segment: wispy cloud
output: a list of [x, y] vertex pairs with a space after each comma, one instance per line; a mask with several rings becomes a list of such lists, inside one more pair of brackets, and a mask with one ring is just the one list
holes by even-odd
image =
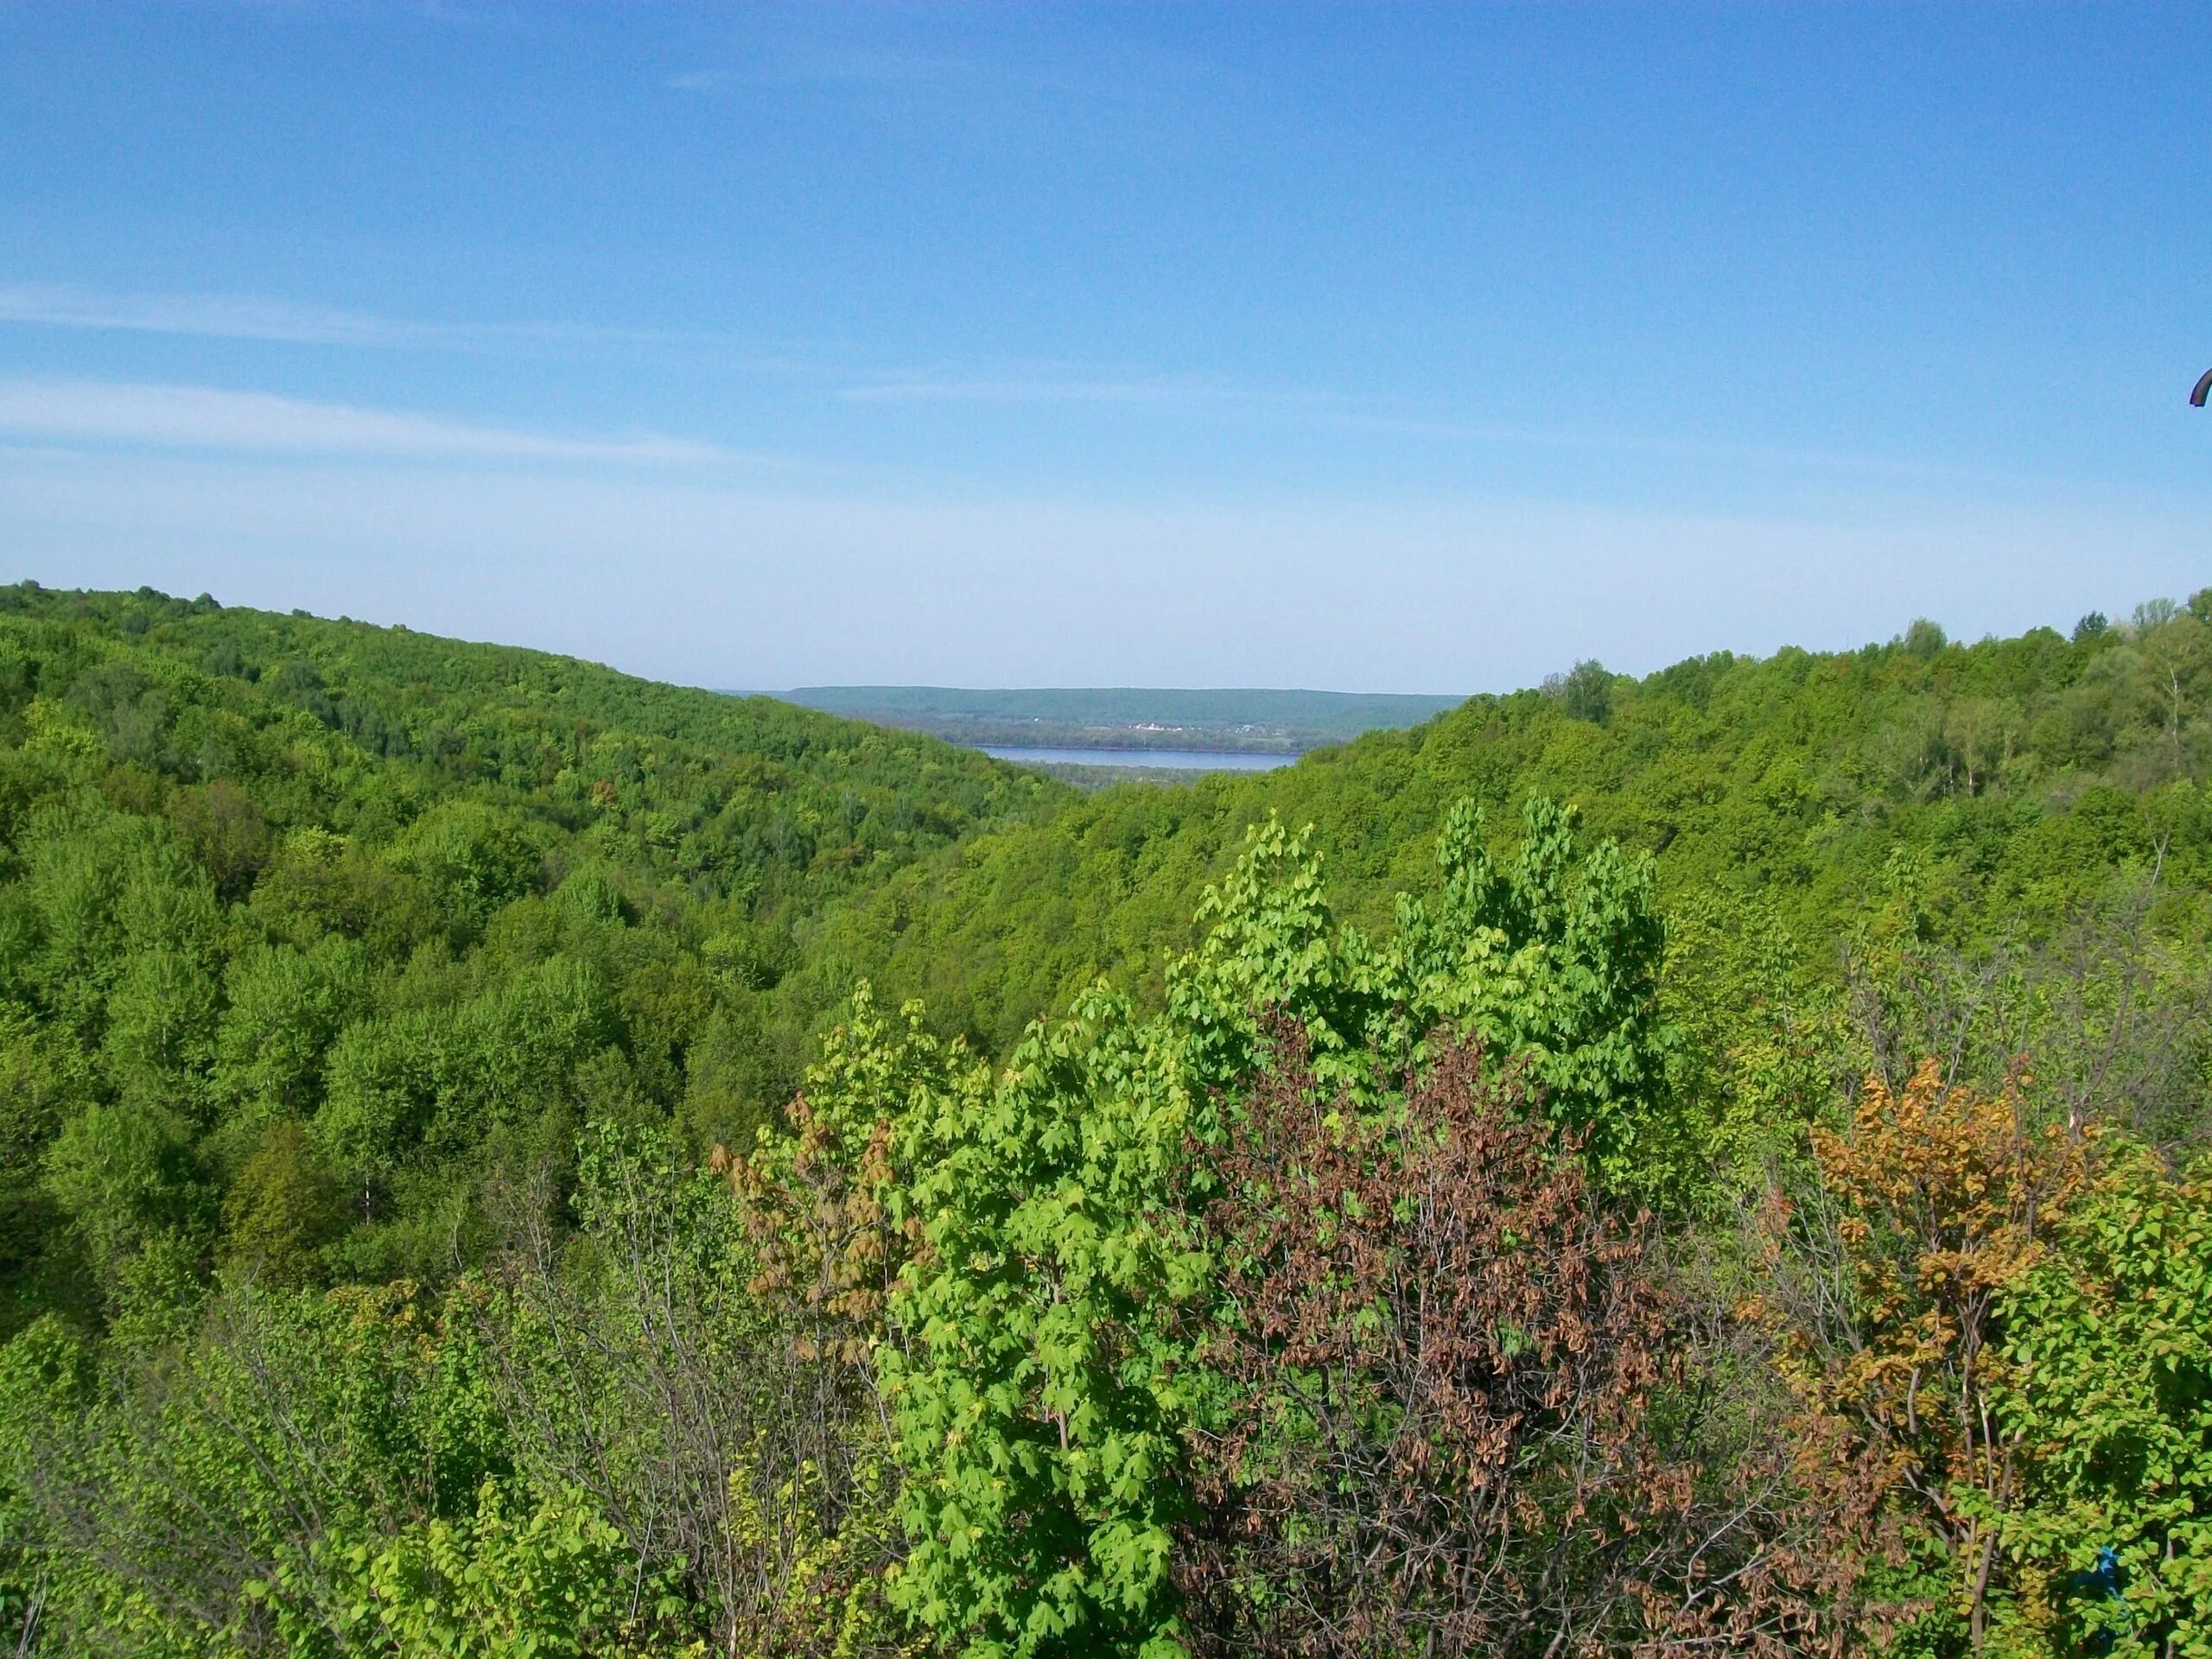
[[439, 461], [478, 461], [623, 467], [688, 467], [751, 459], [716, 446], [651, 434], [621, 438], [581, 438], [455, 421], [435, 416], [197, 386], [62, 380], [0, 381], [0, 435], [40, 442], [286, 455]]
[[726, 65], [670, 74], [661, 83], [671, 91], [702, 92], [732, 86], [817, 88], [850, 86], [886, 88], [972, 83], [988, 77], [995, 83], [1042, 84], [1035, 75], [1013, 71], [1010, 66], [943, 52], [908, 51], [811, 41], [761, 44]]
[[903, 50], [848, 43], [842, 45], [820, 45], [778, 54], [764, 73], [774, 78], [803, 84], [855, 83], [880, 86], [976, 79], [1001, 67], [988, 59], [933, 50]]
[[1339, 406], [1326, 411], [1327, 422], [1347, 430], [1453, 444], [1632, 454], [1660, 459], [1820, 474], [1857, 474], [1951, 483], [2022, 486], [2031, 482], [2024, 474], [1880, 454], [1723, 441], [1618, 428], [1542, 426], [1429, 418]]
[[430, 322], [259, 296], [222, 293], [139, 293], [111, 291], [64, 284], [0, 284], [0, 324], [302, 345], [472, 352], [522, 349], [672, 347], [742, 353], [741, 365], [760, 372], [817, 372], [813, 365], [758, 352], [757, 343], [730, 334], [555, 321]]
[[838, 400], [857, 404], [1042, 404], [1147, 406], [1240, 407], [1292, 410], [1323, 410], [1333, 401], [1328, 395], [1296, 389], [1250, 386], [1193, 377], [1166, 376], [1077, 368], [1070, 370], [1023, 371], [1002, 374], [950, 372], [900, 374], [842, 385], [832, 393]]
[[1570, 426], [1440, 417], [1395, 410], [1320, 389], [1245, 384], [1205, 378], [1065, 365], [1045, 365], [995, 372], [928, 372], [893, 374], [838, 386], [830, 394], [839, 401], [861, 405], [935, 404], [1082, 406], [1287, 421], [1367, 436], [1497, 450], [1588, 452], [1827, 474], [1859, 474], [1953, 482], [2016, 485], [2024, 481], [2016, 475], [1897, 456], [1719, 441], [1615, 426]]
[[224, 294], [162, 295], [107, 293], [61, 285], [0, 286], [0, 322], [290, 343], [389, 346], [431, 343], [442, 334], [438, 328], [343, 309], [297, 304], [261, 297]]
[[[1475, 449], [1641, 456], [1806, 474], [2011, 487], [2019, 478], [1916, 457], [1789, 448], [1607, 425], [1554, 425], [1452, 416], [1313, 387], [1254, 383], [1140, 365], [1031, 359], [862, 368], [842, 349], [781, 348], [717, 334], [561, 322], [427, 322], [247, 294], [132, 294], [57, 284], [0, 285], [0, 323], [331, 346], [455, 353], [668, 351], [721, 353], [720, 367], [777, 380], [854, 409], [896, 412], [914, 405], [1058, 409], [1072, 415], [1122, 411], [1238, 422], [1285, 422], [1373, 438]], [[695, 454], [707, 447], [651, 437], [613, 445], [518, 434], [485, 436], [480, 429], [420, 416], [360, 415], [447, 434], [477, 433], [479, 444], [525, 444], [531, 454], [578, 460]], [[520, 457], [518, 448], [453, 448], [441, 440], [431, 445], [439, 453]], [[183, 398], [184, 388], [141, 389]], [[385, 448], [376, 453], [430, 453]]]

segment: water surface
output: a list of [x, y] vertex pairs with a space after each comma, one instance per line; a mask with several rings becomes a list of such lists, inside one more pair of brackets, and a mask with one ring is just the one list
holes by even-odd
[[1105, 766], [1136, 766], [1198, 771], [1266, 771], [1287, 765], [1299, 758], [1292, 754], [1211, 750], [1151, 748], [1100, 748], [982, 745], [983, 752], [999, 759], [1029, 765], [1066, 764]]

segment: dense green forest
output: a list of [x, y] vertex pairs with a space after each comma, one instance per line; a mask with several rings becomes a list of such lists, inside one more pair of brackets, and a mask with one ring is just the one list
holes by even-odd
[[387, 630], [138, 595], [61, 594], [0, 590], [0, 678], [5, 684], [6, 984], [11, 1014], [0, 1325], [52, 1305], [96, 1307], [103, 1284], [151, 1237], [190, 1238], [198, 1250], [249, 1224], [254, 1181], [287, 1179], [296, 1127], [312, 1126], [316, 1166], [354, 1190], [340, 1252], [353, 1278], [448, 1269], [472, 1171], [598, 1116], [675, 1117], [702, 1148], [745, 1136], [788, 1096], [807, 1051], [766, 999], [799, 955], [794, 932], [842, 894], [988, 824], [1051, 810], [1052, 785], [945, 745], [753, 700], [662, 687], [569, 660]]
[[1195, 941], [1198, 895], [1235, 855], [1249, 826], [1273, 814], [1313, 829], [1338, 912], [1370, 932], [1390, 927], [1394, 894], [1434, 886], [1433, 842], [1452, 802], [1475, 799], [1502, 848], [1533, 794], [1573, 804], [1586, 833], [1654, 855], [1657, 900], [1676, 934], [1677, 955], [1748, 950], [1806, 985], [1840, 986], [1847, 947], [1871, 929], [1985, 960], [2005, 949], [2043, 952], [2088, 912], [2120, 901], [2123, 872], [2160, 873], [2153, 894], [2162, 929], [2185, 937], [2212, 864], [2212, 826], [2199, 788], [2212, 758], [2205, 621], [2186, 609], [2152, 605], [2137, 627], [2114, 628], [2093, 617], [2069, 639], [2051, 630], [1960, 646], [1928, 624], [1893, 644], [1828, 656], [1788, 649], [1762, 661], [1718, 653], [1634, 681], [1587, 664], [1545, 689], [1471, 699], [1459, 710], [1405, 732], [1377, 733], [1268, 775], [1208, 775], [1175, 790], [1106, 791], [1031, 822], [982, 832], [842, 907], [823, 929], [824, 958], [861, 964], [880, 989], [926, 998], [935, 1016], [994, 1053], [1100, 974], [1144, 1000], [1155, 1000], [1167, 956]]
[[1697, 658], [1637, 681], [1595, 664], [1257, 774], [1079, 792], [942, 742], [755, 699], [659, 687], [563, 658], [163, 597], [21, 587], [0, 607], [0, 1635], [26, 1654], [1145, 1654], [2212, 1653], [2212, 594], [1967, 645], [1926, 622], [1862, 652]]

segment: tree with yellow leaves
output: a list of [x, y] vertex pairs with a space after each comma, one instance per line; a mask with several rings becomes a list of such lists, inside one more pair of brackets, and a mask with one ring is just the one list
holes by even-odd
[[2038, 1128], [2030, 1119], [2017, 1077], [1993, 1095], [1943, 1084], [1931, 1059], [1899, 1090], [1870, 1077], [1846, 1129], [1813, 1132], [1821, 1190], [1812, 1201], [1775, 1212], [1772, 1308], [1788, 1316], [1782, 1370], [1802, 1408], [1802, 1465], [1809, 1486], [1827, 1503], [1837, 1547], [1853, 1559], [1872, 1623], [1916, 1648], [1985, 1649], [1995, 1625], [2033, 1624], [2039, 1616], [2012, 1584], [2002, 1544], [2006, 1516], [2021, 1504], [2033, 1447], [1999, 1402], [2019, 1381], [2002, 1331], [2006, 1294], [2046, 1255], [2053, 1227], [2088, 1181], [2088, 1141], [2059, 1126]]

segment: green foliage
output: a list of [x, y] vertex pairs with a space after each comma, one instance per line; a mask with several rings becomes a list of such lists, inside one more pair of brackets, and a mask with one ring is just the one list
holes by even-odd
[[[502, 1470], [488, 1400], [465, 1332], [404, 1287], [314, 1296], [237, 1288], [217, 1296], [202, 1313], [182, 1310], [98, 1357], [49, 1319], [0, 1351], [0, 1478], [10, 1535], [41, 1540], [32, 1557], [48, 1587], [48, 1634], [61, 1651], [114, 1649], [218, 1656], [264, 1645], [272, 1624], [296, 1654], [344, 1652], [355, 1592], [344, 1569], [360, 1539], [406, 1537], [411, 1526], [472, 1516], [482, 1481]], [[181, 1319], [188, 1341], [154, 1339]]]
[[665, 1636], [684, 1611], [670, 1567], [640, 1577], [626, 1542], [582, 1492], [524, 1494], [520, 1503], [487, 1479], [472, 1515], [430, 1519], [362, 1543], [334, 1541], [318, 1550], [319, 1599], [334, 1605], [310, 1620], [291, 1611], [309, 1575], [282, 1566], [273, 1579], [245, 1586], [247, 1602], [272, 1609], [278, 1633], [292, 1652], [388, 1653], [406, 1659], [543, 1659], [666, 1652]]
[[1657, 994], [1664, 934], [1652, 906], [1650, 860], [1626, 855], [1610, 841], [1576, 862], [1572, 812], [1533, 796], [1525, 809], [1523, 838], [1515, 863], [1501, 871], [1482, 849], [1480, 811], [1465, 801], [1450, 813], [1437, 857], [1446, 878], [1435, 923], [1413, 900], [1400, 905], [1408, 988], [1394, 993], [1418, 1024], [1448, 1022], [1503, 1055], [1523, 1060], [1553, 1122], [1583, 1133], [1594, 1170], [1607, 1184], [1656, 1198], [1684, 1192], [1706, 1166], [1705, 1126], [1687, 1121], [1667, 1085], [1667, 1034], [1657, 1024]]
[[1174, 1630], [1168, 1578], [1171, 1525], [1179, 1512], [1176, 1431], [1187, 1407], [1165, 1321], [1202, 1286], [1205, 1264], [1181, 1242], [1166, 1206], [1189, 1122], [1189, 1100], [1158, 1033], [1136, 1030], [1119, 1001], [1102, 995], [1023, 1045], [997, 1088], [949, 1090], [918, 1114], [909, 1153], [918, 1175], [899, 1204], [919, 1222], [927, 1261], [894, 1294], [890, 1316], [907, 1341], [885, 1352], [885, 1386], [895, 1408], [910, 1554], [893, 1593], [899, 1605], [978, 1659], [1004, 1656], [1172, 1652]]
[[475, 802], [461, 801], [444, 804], [422, 816], [393, 842], [389, 856], [392, 867], [421, 880], [435, 902], [457, 925], [479, 929], [495, 909], [530, 891], [536, 881], [539, 860], [521, 825], [510, 817]]
[[[2203, 1650], [2204, 1177], [2133, 1154], [2067, 1214], [2038, 1211], [2030, 1264], [1977, 1308], [2002, 1468], [1936, 1501], [1948, 1541], [1806, 1548], [1823, 1496], [1773, 1429], [1780, 1372], [1732, 1310], [1753, 1294], [1837, 1282], [1833, 1192], [1793, 1223], [1797, 1257], [1761, 1255], [1730, 1219], [1770, 1185], [1820, 1197], [1814, 1137], [1869, 1071], [1868, 1102], [2031, 1070], [2001, 1096], [2023, 1124], [2124, 1128], [2180, 1166], [2210, 1121], [2212, 601], [1967, 646], [1922, 622], [1886, 647], [1693, 659], [1638, 682], [1586, 662], [1545, 690], [1488, 698], [1267, 774], [1078, 796], [972, 753], [774, 704], [651, 685], [566, 659], [137, 594], [58, 594], [23, 585], [0, 594], [0, 1637], [41, 1609], [42, 1653], [958, 1652], [1048, 1659], [1203, 1645], [1176, 1554], [1210, 1502], [1192, 1457], [1228, 1399], [1203, 1340], [1241, 1317], [1203, 1217], [1224, 1195], [1199, 1152], [1241, 1134], [1287, 1030], [1310, 1051], [1316, 1168], [1357, 1147], [1427, 1168], [1407, 1089], [1465, 1042], [1586, 1183], [1592, 1228], [1653, 1242], [1699, 1312], [1650, 1377], [1648, 1460], [1651, 1502], [1734, 1516], [1726, 1590], [1681, 1567], [1683, 1648], [1817, 1623], [1882, 1598], [1843, 1569], [1946, 1586], [1995, 1537], [1993, 1643]], [[2107, 1543], [2122, 1561], [2126, 1611], [2075, 1584]], [[1592, 1535], [1546, 1572], [1613, 1573], [1621, 1542]], [[1938, 1607], [1896, 1641], [1960, 1647], [1966, 1624]], [[1518, 1359], [1522, 1332], [1483, 1327], [1472, 1348]], [[1913, 1401], [1910, 1376], [1883, 1370], [1865, 1397]]]
[[1565, 714], [1570, 718], [1603, 726], [1611, 714], [1614, 677], [1594, 658], [1578, 663], [1571, 672], [1547, 683], [1546, 689], [1557, 694]]
[[1649, 860], [1628, 858], [1611, 842], [1577, 860], [1572, 811], [1531, 797], [1516, 858], [1500, 868], [1484, 849], [1482, 812], [1469, 800], [1452, 808], [1435, 853], [1444, 889], [1433, 904], [1399, 894], [1395, 938], [1378, 949], [1355, 929], [1335, 930], [1309, 836], [1287, 837], [1277, 823], [1261, 830], [1230, 878], [1201, 901], [1199, 918], [1211, 926], [1198, 949], [1170, 968], [1168, 1010], [1187, 1040], [1200, 1086], [1218, 1088], [1249, 1076], [1262, 1060], [1264, 1020], [1272, 1010], [1293, 1016], [1306, 1033], [1318, 1082], [1370, 1092], [1393, 1085], [1434, 1027], [1447, 1027], [1527, 1065], [1554, 1122], [1587, 1134], [1594, 1165], [1607, 1181], [1656, 1197], [1690, 1180], [1707, 1149], [1700, 1134], [1681, 1120], [1666, 1083], [1667, 1037], [1658, 1026], [1656, 993], [1664, 936], [1651, 906]]
[[885, 1384], [896, 1409], [911, 1553], [895, 1596], [917, 1618], [960, 1637], [975, 1659], [1067, 1653], [1167, 1653], [1179, 1639], [1169, 1570], [1174, 1530], [1193, 1503], [1182, 1450], [1207, 1393], [1187, 1336], [1190, 1310], [1209, 1306], [1214, 1266], [1192, 1227], [1186, 1154], [1266, 1063], [1271, 1022], [1289, 1019], [1307, 1035], [1316, 1077], [1371, 1101], [1399, 1084], [1433, 1028], [1458, 1028], [1525, 1065], [1560, 1120], [1587, 1131], [1593, 1166], [1623, 1185], [1661, 1185], [1696, 1139], [1670, 1124], [1655, 1008], [1660, 933], [1647, 908], [1648, 877], [1604, 847], [1577, 866], [1567, 813], [1538, 801], [1518, 860], [1501, 872], [1479, 852], [1472, 805], [1455, 814], [1439, 856], [1451, 872], [1437, 918], [1407, 899], [1398, 942], [1383, 950], [1332, 925], [1319, 868], [1303, 840], [1271, 822], [1201, 908], [1206, 938], [1171, 969], [1166, 1012], [1147, 1022], [1104, 989], [1084, 997], [1065, 1021], [1032, 1032], [995, 1085], [944, 1089], [919, 1102], [893, 1096], [910, 1126], [901, 1157], [914, 1175], [893, 1205], [918, 1224], [920, 1252], [892, 1299]]
[[257, 1148], [244, 1163], [225, 1196], [223, 1206], [224, 1254], [229, 1268], [246, 1278], [276, 1287], [310, 1282], [321, 1275], [321, 1249], [341, 1233], [347, 1217], [344, 1194], [334, 1175], [320, 1161], [302, 1124], [287, 1117], [270, 1123]]
[[[927, 739], [880, 732], [770, 702], [654, 686], [569, 660], [141, 594], [60, 594], [29, 586], [0, 589], [0, 990], [21, 1103], [0, 1179], [0, 1335], [48, 1306], [96, 1307], [152, 1240], [201, 1264], [265, 1257], [296, 1281], [312, 1256], [340, 1276], [451, 1271], [486, 1238], [492, 1192], [535, 1147], [560, 1145], [587, 1114], [686, 1118], [706, 1146], [767, 1124], [798, 1082], [827, 994], [779, 995], [799, 954], [793, 924], [970, 829], [1028, 815], [1058, 798], [1052, 785]], [[263, 1154], [281, 1122], [298, 1156], [282, 1179]], [[326, 1169], [351, 1195], [340, 1212], [321, 1201]]]
[[[1373, 733], [1274, 773], [1205, 778], [1178, 788], [1114, 788], [1071, 801], [1048, 818], [1002, 827], [852, 895], [826, 915], [793, 993], [840, 992], [858, 975], [890, 998], [924, 997], [938, 1023], [994, 1053], [1007, 1053], [1026, 1027], [1103, 976], [1148, 1007], [1163, 996], [1162, 957], [1195, 944], [1198, 899], [1236, 861], [1246, 826], [1274, 814], [1313, 830], [1341, 916], [1373, 935], [1391, 925], [1397, 892], [1431, 897], [1442, 879], [1426, 857], [1455, 801], [1471, 796], [1485, 810], [1488, 837], [1506, 838], [1531, 795], [1574, 806], [1589, 836], [1656, 855], [1652, 902], [1667, 919], [1694, 906], [1750, 917], [1782, 950], [1793, 1002], [1841, 993], [1840, 944], [1888, 902], [1892, 856], [1914, 862], [1923, 941], [1969, 955], [2005, 945], [2040, 950], [2125, 870], [2158, 871], [2168, 892], [2200, 892], [2212, 867], [2212, 823], [2201, 787], [2212, 761], [2212, 668], [2204, 623], [2186, 609], [2141, 629], [2132, 623], [2070, 643], [2054, 630], [1925, 651], [1930, 638], [1825, 655], [1786, 649], [1762, 660], [1717, 652], [1637, 680], [1614, 676], [1605, 722], [1570, 715], [1560, 697], [1535, 690], [1476, 699], [1411, 731]], [[2160, 938], [2186, 938], [2190, 924], [2177, 905], [2155, 918]]]
[[18, 1007], [0, 1014], [0, 1328], [15, 1328], [35, 1314], [67, 1300], [70, 1228], [47, 1175], [48, 1151], [60, 1128], [80, 1113], [94, 1086], [86, 1058]]
[[309, 950], [285, 942], [253, 947], [232, 958], [226, 974], [213, 1080], [219, 1096], [247, 1117], [305, 1113], [318, 1098], [324, 1058], [340, 1033], [372, 1004], [372, 987], [368, 953], [355, 941], [339, 934], [319, 939]]
[[188, 1125], [174, 1109], [152, 1100], [127, 1100], [91, 1103], [65, 1123], [46, 1154], [46, 1185], [61, 1211], [70, 1218], [96, 1270], [111, 1279], [133, 1253], [162, 1234], [194, 1233], [203, 1220], [207, 1194], [191, 1160]]
[[[2058, 1651], [2093, 1645], [2121, 1654], [2212, 1652], [2212, 1171], [2202, 1166], [2179, 1180], [2140, 1152], [2124, 1153], [2110, 1177], [2063, 1223], [2053, 1252], [2007, 1293], [2004, 1308], [2007, 1357], [2019, 1370], [1998, 1406], [2028, 1451], [2019, 1506], [2002, 1517], [2004, 1548], [2032, 1569], [2050, 1610], [2043, 1639]], [[2118, 1599], [2084, 1586], [2102, 1548], [2116, 1552], [2120, 1567]]]

